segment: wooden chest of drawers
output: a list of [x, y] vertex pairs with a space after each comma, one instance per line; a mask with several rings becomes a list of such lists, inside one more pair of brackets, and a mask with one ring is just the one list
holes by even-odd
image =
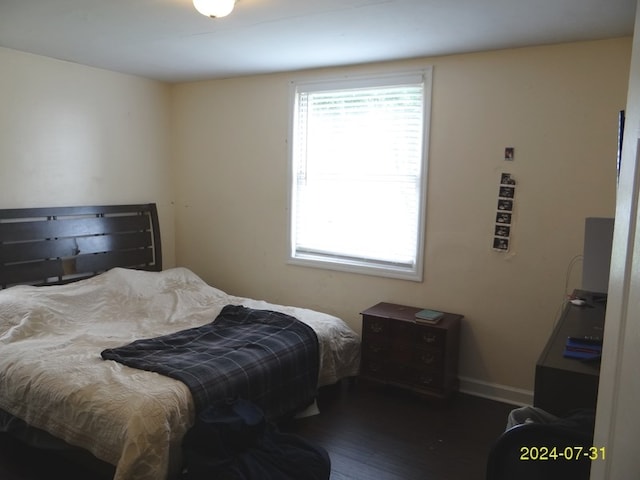
[[446, 399], [458, 388], [457, 372], [459, 349], [459, 336], [461, 315], [447, 313], [436, 325], [415, 323], [415, 315], [421, 308], [385, 303], [380, 303], [362, 312], [362, 356], [360, 376], [367, 379], [406, 388], [428, 396]]

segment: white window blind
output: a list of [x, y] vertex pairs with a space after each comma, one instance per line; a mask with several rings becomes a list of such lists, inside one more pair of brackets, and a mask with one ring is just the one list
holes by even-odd
[[430, 71], [406, 75], [359, 78], [336, 82], [295, 84], [292, 130], [291, 258], [294, 262], [416, 279], [420, 279], [423, 232], [426, 136], [425, 111], [430, 95]]

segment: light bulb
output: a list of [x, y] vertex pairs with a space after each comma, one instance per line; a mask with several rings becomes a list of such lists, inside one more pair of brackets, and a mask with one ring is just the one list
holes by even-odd
[[215, 18], [223, 17], [229, 15], [232, 11], [235, 4], [235, 0], [193, 0], [194, 7], [203, 15]]

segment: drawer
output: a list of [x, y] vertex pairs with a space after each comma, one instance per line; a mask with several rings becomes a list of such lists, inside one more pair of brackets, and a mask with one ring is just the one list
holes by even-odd
[[383, 380], [389, 376], [390, 369], [390, 365], [386, 358], [382, 356], [365, 356], [363, 355], [361, 364], [360, 375], [377, 378]]
[[395, 362], [386, 362], [378, 373], [377, 377], [383, 380], [387, 380], [413, 387], [421, 389], [439, 389], [443, 387], [443, 375], [441, 371], [421, 368], [415, 365], [402, 364]]
[[444, 348], [446, 341], [446, 336], [445, 332], [437, 328], [427, 327], [415, 325], [412, 334], [413, 340], [417, 346], [428, 347], [433, 347]]
[[443, 388], [443, 376], [441, 372], [437, 371], [429, 371], [415, 369], [411, 371], [410, 376], [407, 380], [416, 387], [422, 389], [432, 389], [437, 390]]
[[392, 328], [392, 322], [388, 319], [378, 318], [380, 317], [363, 316], [363, 327], [362, 332], [363, 336], [372, 337], [378, 336], [382, 336], [388, 338], [391, 332]]
[[444, 355], [443, 351], [439, 349], [418, 348], [414, 350], [412, 358], [412, 364], [420, 369], [433, 370], [441, 371], [444, 366]]
[[386, 358], [389, 353], [391, 348], [389, 343], [386, 339], [378, 338], [372, 338], [374, 339], [369, 339], [361, 344], [362, 352], [362, 357], [370, 358], [379, 357]]

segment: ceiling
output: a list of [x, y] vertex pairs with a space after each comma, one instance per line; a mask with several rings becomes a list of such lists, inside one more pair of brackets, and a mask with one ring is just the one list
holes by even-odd
[[170, 82], [176, 82], [382, 61], [623, 36], [633, 34], [636, 0], [238, 0], [231, 16], [219, 19], [206, 18], [195, 10], [190, 0], [0, 0], [0, 46], [78, 63]]

